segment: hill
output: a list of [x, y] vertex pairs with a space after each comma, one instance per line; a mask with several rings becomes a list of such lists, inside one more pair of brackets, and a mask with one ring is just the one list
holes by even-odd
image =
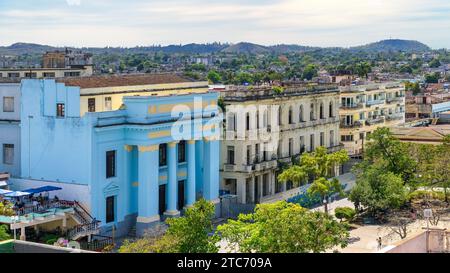
[[350, 48], [350, 50], [362, 51], [369, 52], [390, 52], [394, 51], [413, 52], [420, 52], [432, 50], [428, 46], [420, 42], [412, 40], [390, 39], [388, 40], [383, 40], [378, 42], [372, 43], [366, 45], [355, 47]]
[[270, 53], [272, 50], [268, 47], [267, 47], [260, 45], [246, 42], [242, 42], [230, 46], [222, 50], [221, 52], [227, 53], [242, 54], [261, 54]]

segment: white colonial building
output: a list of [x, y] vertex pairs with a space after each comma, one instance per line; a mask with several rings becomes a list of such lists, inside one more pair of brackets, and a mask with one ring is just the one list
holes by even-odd
[[361, 85], [344, 86], [340, 88], [341, 94], [341, 101], [339, 113], [341, 121], [340, 126], [341, 141], [348, 152], [350, 156], [356, 157], [362, 155], [367, 136], [379, 127], [395, 127], [405, 122], [405, 88], [403, 83], [389, 82], [386, 83], [373, 83]]
[[312, 151], [319, 146], [327, 147], [331, 152], [340, 149], [339, 136], [339, 88], [334, 85], [316, 85], [290, 84], [282, 88], [266, 86], [256, 87], [228, 87], [220, 92], [226, 109], [223, 139], [221, 143], [221, 190], [232, 195], [237, 195], [239, 203], [259, 203], [279, 192], [283, 192], [290, 189], [293, 185], [278, 183], [277, 178], [282, 166], [292, 164], [292, 160], [306, 151]]

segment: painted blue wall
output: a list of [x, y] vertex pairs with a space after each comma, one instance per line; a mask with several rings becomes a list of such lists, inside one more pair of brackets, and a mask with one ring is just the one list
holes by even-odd
[[[196, 173], [195, 180], [197, 194], [209, 200], [218, 199], [219, 187], [219, 141], [211, 141], [206, 145], [202, 140], [204, 132], [202, 126], [213, 124], [220, 128], [221, 118], [218, 114], [217, 102], [218, 93], [211, 93], [161, 97], [124, 97], [125, 110], [96, 113], [87, 113], [80, 118], [80, 89], [76, 87], [67, 87], [52, 80], [23, 80], [22, 85], [22, 109], [21, 139], [23, 146], [21, 159], [22, 176], [36, 180], [56, 181], [73, 184], [84, 184], [90, 187], [91, 213], [106, 226], [126, 220], [126, 216], [138, 213], [141, 200], [139, 200], [140, 172], [138, 147], [162, 144], [175, 141], [172, 129], [175, 124], [183, 125], [183, 131], [178, 135], [187, 140], [195, 138], [197, 142], [195, 149]], [[199, 99], [213, 105], [205, 109], [189, 110], [181, 115], [187, 119], [179, 122], [179, 113], [164, 112], [168, 105], [192, 105], [195, 101], [198, 106]], [[106, 155], [107, 151], [116, 151], [116, 177], [106, 179]], [[114, 196], [116, 201], [116, 218], [114, 222], [106, 225], [106, 200], [107, 196]], [[168, 167], [159, 167], [159, 174], [152, 174], [162, 186], [167, 183]], [[186, 180], [187, 164], [182, 162], [176, 166], [177, 180]], [[65, 103], [66, 115], [63, 119], [56, 116], [56, 103]], [[205, 133], [209, 137], [221, 130]], [[152, 200], [151, 206], [157, 206], [157, 200]], [[204, 146], [208, 147], [209, 154], [205, 154]], [[206, 169], [204, 164], [208, 164]]]

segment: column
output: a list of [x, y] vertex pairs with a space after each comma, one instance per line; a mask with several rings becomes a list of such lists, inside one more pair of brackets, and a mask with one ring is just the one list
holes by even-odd
[[138, 146], [138, 153], [138, 210], [137, 227], [138, 233], [147, 227], [151, 223], [156, 222], [160, 220], [159, 213], [159, 145], [154, 145], [150, 146]]
[[260, 175], [258, 181], [259, 185], [258, 189], [259, 188], [258, 194], [259, 196], [259, 202], [261, 203], [263, 197], [263, 193], [264, 187], [263, 189], [264, 184], [263, 186], [264, 180], [264, 176], [262, 175]]
[[196, 199], [196, 161], [195, 144], [195, 140], [191, 140], [187, 141], [187, 154], [188, 158], [187, 165], [187, 185], [186, 189], [187, 193], [186, 207], [190, 207], [191, 206], [195, 203]]
[[26, 238], [25, 227], [21, 227], [21, 231], [20, 238], [21, 241], [26, 241]]
[[244, 178], [240, 178], [238, 179], [237, 180], [237, 188], [238, 202], [242, 204], [245, 204], [246, 202], [246, 179]]
[[218, 203], [220, 202], [219, 197], [219, 168], [220, 148], [219, 141], [215, 140], [210, 140], [204, 139], [204, 146], [203, 150], [204, 154], [203, 161], [203, 196], [206, 200]]
[[250, 187], [249, 193], [250, 191], [250, 199], [251, 203], [255, 203], [255, 177], [253, 177], [255, 176], [251, 177], [250, 182], [249, 189]]
[[270, 192], [273, 196], [276, 192], [276, 176], [274, 172], [271, 172], [269, 175], [271, 182], [271, 190]]
[[177, 185], [178, 187], [177, 170], [178, 160], [176, 151], [176, 147], [177, 143], [176, 142], [172, 142], [167, 145], [168, 149], [167, 154], [168, 162], [167, 175], [168, 173], [167, 188], [167, 210], [164, 214], [168, 216], [177, 216], [181, 213], [177, 209]]

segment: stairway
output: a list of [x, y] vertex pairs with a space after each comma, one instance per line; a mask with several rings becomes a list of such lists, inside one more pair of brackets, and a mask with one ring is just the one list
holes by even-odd
[[136, 238], [137, 234], [137, 232], [136, 225], [135, 225], [131, 227], [129, 232], [128, 232], [127, 236], [131, 238]]
[[79, 224], [67, 232], [68, 238], [72, 240], [77, 240], [81, 238], [86, 236], [99, 234], [100, 228], [100, 221], [98, 221], [89, 214], [86, 209], [85, 209], [75, 200], [73, 206], [74, 210], [74, 214], [72, 214], [73, 219]]

